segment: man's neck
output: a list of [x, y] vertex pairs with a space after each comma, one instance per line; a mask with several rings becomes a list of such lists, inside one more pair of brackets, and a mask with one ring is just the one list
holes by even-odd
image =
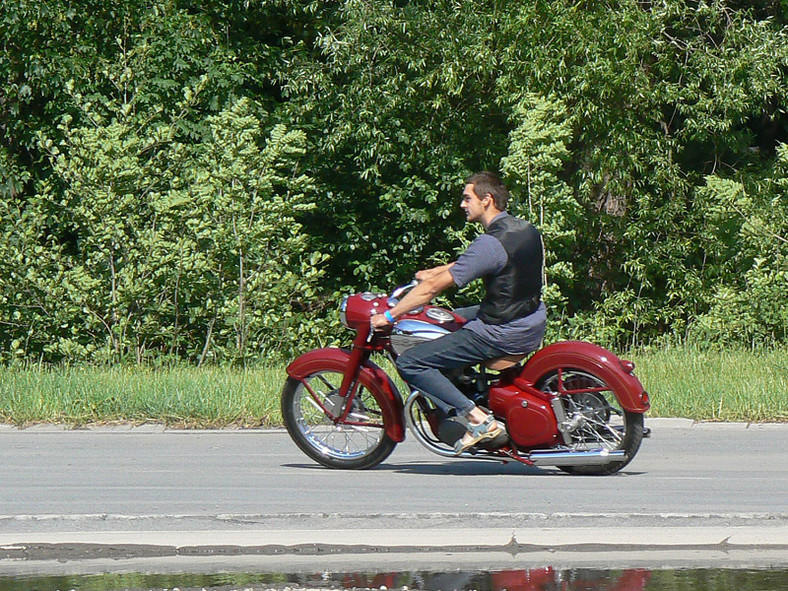
[[485, 212], [480, 221], [485, 231], [493, 221], [500, 215], [506, 211], [502, 211], [492, 208]]

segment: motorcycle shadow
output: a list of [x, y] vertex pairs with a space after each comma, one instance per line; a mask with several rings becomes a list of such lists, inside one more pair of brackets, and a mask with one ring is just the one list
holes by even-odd
[[[475, 462], [466, 460], [462, 463], [448, 463], [444, 464], [432, 463], [384, 463], [364, 471], [365, 472], [375, 472], [384, 471], [408, 474], [433, 475], [476, 476], [485, 475], [545, 475], [558, 474], [558, 471], [545, 470], [520, 464], [514, 465], [493, 464], [489, 462], [481, 461]], [[327, 471], [341, 471], [340, 469], [330, 468], [317, 464], [295, 463], [282, 464], [282, 468], [290, 468]]]
[[[462, 462], [453, 462], [449, 461], [444, 463], [426, 462], [396, 463], [384, 463], [364, 471], [382, 471], [406, 474], [432, 476], [474, 476], [495, 475], [555, 477], [582, 478], [599, 478], [599, 476], [584, 476], [572, 475], [553, 467], [546, 467], [542, 468], [511, 462], [507, 464], [484, 461], [463, 460]], [[325, 467], [318, 464], [294, 463], [282, 464], [282, 468], [290, 468], [329, 471], [335, 471], [338, 469]], [[604, 478], [634, 476], [639, 476], [646, 473], [626, 470], [615, 474], [606, 476]]]
[[473, 476], [494, 475], [517, 475], [546, 476], [564, 474], [556, 470], [548, 470], [519, 463], [511, 463], [506, 464], [480, 460], [464, 460], [460, 462], [451, 462], [439, 463], [429, 462], [390, 464], [382, 464], [376, 468], [404, 474], [427, 475]]
[[[500, 464], [483, 460], [475, 461], [469, 459], [461, 462], [432, 462], [384, 463], [363, 472], [395, 472], [401, 474], [413, 474], [427, 476], [560, 476], [575, 478], [584, 478], [581, 476], [574, 476], [553, 467], [540, 468], [523, 464], [511, 462], [507, 464]], [[337, 471], [337, 468], [328, 468], [319, 464], [290, 464], [282, 464], [282, 468], [295, 468], [305, 470]], [[610, 476], [636, 476], [643, 473], [623, 471]], [[598, 478], [598, 476], [588, 476], [587, 478]]]
[[[520, 464], [498, 465], [485, 462], [478, 462], [474, 464], [393, 464], [377, 466], [375, 469], [407, 474], [431, 475], [470, 476], [497, 475], [526, 476], [584, 478], [601, 478], [597, 476], [582, 476], [569, 474], [553, 467], [542, 468]], [[643, 472], [634, 472], [622, 471], [616, 474], [604, 476], [606, 478], [632, 476], [636, 476], [644, 474]]]

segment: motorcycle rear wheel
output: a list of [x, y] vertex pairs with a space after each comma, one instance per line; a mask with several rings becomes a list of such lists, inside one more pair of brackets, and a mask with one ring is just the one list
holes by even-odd
[[608, 475], [618, 472], [632, 460], [640, 447], [643, 438], [644, 426], [643, 415], [625, 410], [621, 406], [612, 389], [602, 378], [587, 371], [569, 368], [563, 368], [549, 373], [538, 380], [537, 387], [541, 390], [560, 394], [567, 421], [575, 420], [579, 426], [570, 433], [571, 441], [569, 447], [574, 451], [591, 451], [597, 449], [605, 449], [609, 451], [625, 451], [624, 460], [612, 460], [602, 465], [580, 466], [560, 466], [559, 468], [567, 473], [579, 475]]
[[366, 469], [374, 467], [386, 459], [396, 447], [396, 443], [385, 432], [381, 407], [363, 376], [345, 423], [334, 418], [342, 416], [346, 400], [338, 394], [343, 376], [341, 372], [329, 369], [315, 372], [301, 380], [287, 378], [282, 395], [282, 415], [287, 430], [293, 440], [306, 455], [324, 466], [339, 469]]

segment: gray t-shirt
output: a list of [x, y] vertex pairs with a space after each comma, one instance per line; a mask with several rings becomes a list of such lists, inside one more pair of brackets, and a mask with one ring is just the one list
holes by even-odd
[[[486, 324], [481, 319], [475, 318], [469, 321], [464, 327], [474, 332], [509, 354], [518, 354], [527, 353], [538, 349], [544, 335], [546, 322], [546, 309], [543, 302], [534, 313], [501, 325]], [[494, 237], [487, 234], [480, 234], [460, 256], [449, 271], [458, 287], [463, 287], [475, 279], [500, 272], [506, 265], [508, 257], [502, 244]], [[495, 218], [508, 215], [504, 212]]]

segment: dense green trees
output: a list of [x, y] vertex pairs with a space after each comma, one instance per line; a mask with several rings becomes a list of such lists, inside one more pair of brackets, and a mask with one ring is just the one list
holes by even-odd
[[[331, 333], [335, 291], [401, 283], [423, 265], [449, 260], [473, 234], [457, 212], [462, 178], [482, 168], [502, 170], [515, 195], [514, 210], [542, 227], [548, 252], [546, 298], [552, 309], [551, 335], [589, 338], [620, 347], [673, 339], [707, 343], [770, 344], [788, 339], [788, 310], [783, 302], [788, 282], [788, 85], [788, 8], [783, 2], [498, 0], [393, 1], [221, 0], [210, 2], [127, 0], [109, 5], [88, 0], [8, 0], [0, 9], [0, 355], [5, 359], [131, 359], [241, 360], [303, 348]], [[455, 301], [472, 300], [479, 286], [469, 286]]]

